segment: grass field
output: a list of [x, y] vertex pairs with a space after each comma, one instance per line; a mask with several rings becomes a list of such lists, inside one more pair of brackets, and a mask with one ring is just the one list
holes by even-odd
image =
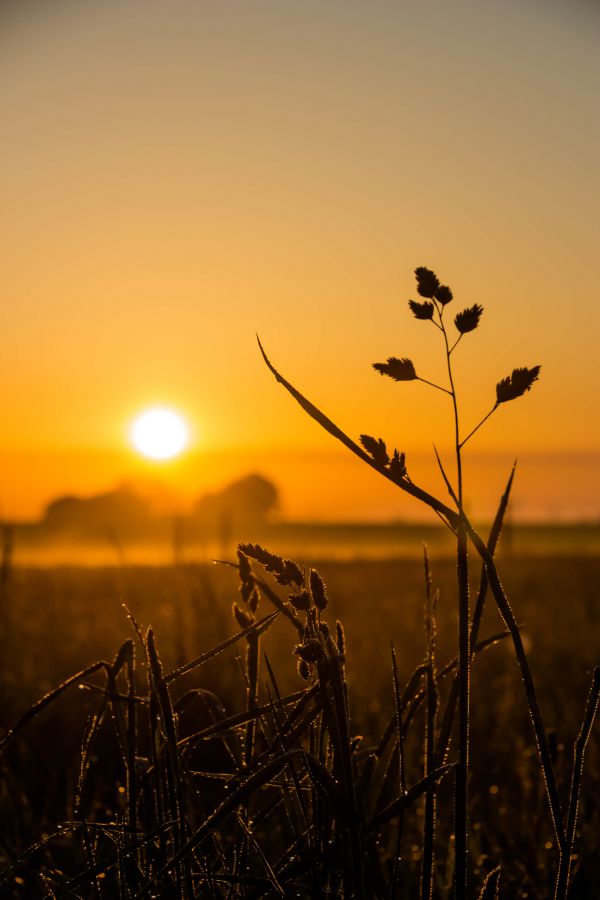
[[[186, 663], [239, 630], [231, 615], [231, 603], [239, 599], [237, 572], [224, 566], [181, 566], [156, 568], [14, 569], [5, 581], [3, 598], [2, 727], [8, 728], [31, 703], [72, 674], [99, 660], [110, 660], [133, 630], [121, 604], [125, 602], [142, 628], [152, 624], [164, 672]], [[471, 731], [470, 852], [474, 884], [501, 862], [503, 897], [551, 897], [557, 851], [537, 763], [534, 737], [510, 642], [502, 641], [483, 652], [474, 663]], [[104, 721], [92, 750], [79, 812], [75, 800], [82, 735], [99, 702], [94, 688], [70, 688], [22, 730], [3, 757], [2, 868], [9, 866], [23, 850], [79, 816], [93, 822], [119, 821], [124, 789], [119, 749], [110, 722]], [[600, 643], [599, 561], [593, 557], [507, 559], [503, 563], [504, 583], [525, 640], [550, 741], [561, 799], [566, 803], [572, 753]], [[361, 736], [360, 748], [374, 747], [395, 710], [389, 645], [394, 644], [401, 686], [426, 656], [423, 566], [414, 560], [373, 561], [316, 563], [329, 589], [328, 621], [343, 620], [346, 637], [345, 663], [352, 737]], [[58, 835], [12, 870], [3, 886], [4, 896], [41, 896], [55, 889], [57, 896], [119, 896], [109, 877], [63, 893], [59, 889], [87, 865], [73, 838]], [[600, 897], [600, 781], [598, 777], [600, 741], [592, 731], [584, 775], [571, 897]], [[172, 702], [194, 687], [216, 693], [228, 716], [246, 709], [244, 646], [238, 643], [173, 685]], [[456, 609], [454, 564], [432, 559], [433, 586], [441, 591], [437, 605], [437, 660], [440, 668], [455, 655]], [[292, 651], [298, 637], [281, 616], [261, 641], [260, 655], [267, 654], [283, 696], [304, 688]], [[422, 847], [423, 799], [407, 813], [400, 853], [404, 896], [417, 896]], [[452, 796], [446, 782], [439, 787], [434, 897], [448, 897], [452, 877], [449, 827]], [[212, 741], [199, 750], [193, 767], [214, 772], [230, 772], [222, 742]], [[406, 782], [413, 785], [423, 773], [423, 744], [419, 738], [406, 741]], [[209, 705], [179, 713], [180, 736], [212, 722]], [[502, 631], [502, 623], [489, 598], [479, 638]], [[269, 703], [268, 674], [263, 657], [258, 677], [259, 703]], [[266, 856], [281, 850], [257, 829]], [[421, 732], [423, 709], [415, 716], [415, 729]], [[448, 680], [439, 686], [442, 699], [447, 694]], [[85, 681], [99, 686], [103, 681], [92, 675]], [[311, 896], [299, 887], [289, 896]], [[261, 600], [261, 616], [269, 611]]]
[[[420, 565], [413, 559], [318, 562], [285, 558], [288, 548], [246, 542], [216, 567], [184, 564], [184, 542], [173, 533], [173, 566], [160, 568], [10, 569], [10, 529], [5, 529], [0, 583], [3, 618], [2, 827], [4, 857], [0, 885], [15, 896], [136, 898], [261, 897], [451, 900], [553, 897], [558, 900], [600, 896], [598, 744], [594, 724], [600, 693], [597, 556], [592, 545], [597, 529], [557, 529], [545, 548], [536, 530], [516, 533], [506, 515], [516, 467], [511, 472], [486, 538], [471, 523], [463, 488], [463, 447], [498, 409], [530, 392], [542, 367], [516, 367], [496, 384], [491, 407], [468, 433], [461, 431], [452, 355], [464, 336], [477, 329], [484, 309], [479, 303], [443, 318], [453, 292], [428, 268], [415, 269], [420, 301], [408, 300], [412, 316], [435, 327], [442, 335], [448, 386], [418, 375], [411, 358], [390, 356], [372, 368], [395, 382], [418, 381], [447, 395], [453, 410], [456, 484], [434, 451], [452, 507], [417, 484], [408, 470], [405, 453], [366, 433], [356, 442], [278, 372], [258, 340], [266, 367], [306, 414], [371, 469], [431, 510], [455, 538], [456, 564], [448, 561], [449, 543], [432, 544], [433, 570], [427, 550]], [[352, 554], [349, 530], [339, 542]]]

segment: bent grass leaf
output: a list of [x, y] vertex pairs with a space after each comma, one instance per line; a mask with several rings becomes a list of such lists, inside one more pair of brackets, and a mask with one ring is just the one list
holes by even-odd
[[294, 398], [306, 413], [318, 423], [326, 431], [342, 443], [357, 456], [407, 493], [424, 503], [436, 512], [443, 516], [450, 528], [455, 529], [458, 524], [458, 514], [435, 497], [405, 478], [399, 479], [388, 469], [381, 470], [366, 452], [280, 374], [270, 361], [263, 347], [258, 335], [257, 341], [265, 363], [275, 378]]
[[168, 683], [194, 669], [202, 665], [212, 659], [237, 642], [253, 634], [262, 634], [272, 623], [282, 610], [277, 610], [267, 616], [229, 638], [210, 650], [202, 654], [164, 676], [164, 682]]
[[[98, 874], [107, 873], [117, 866], [122, 860], [131, 856], [136, 850], [152, 846], [159, 836], [174, 828], [178, 824], [174, 821], [165, 820], [156, 828], [147, 832], [139, 839], [133, 842], [127, 850], [119, 850], [117, 858], [110, 861], [104, 861], [91, 868], [86, 869], [74, 878], [65, 882], [61, 886], [61, 892], [64, 896], [66, 892], [72, 891], [93, 878]], [[92, 829], [109, 833], [113, 830], [122, 830], [125, 826], [112, 823], [96, 823], [84, 821], [67, 820], [59, 825], [60, 830], [49, 835], [45, 835], [41, 840], [31, 845], [6, 869], [0, 873], [0, 887], [15, 870], [19, 862], [31, 855], [57, 837], [62, 836], [69, 830], [77, 830]], [[44, 898], [55, 897], [56, 893], [47, 893]]]
[[579, 798], [586, 748], [598, 706], [600, 694], [600, 666], [594, 669], [592, 682], [587, 699], [583, 721], [574, 746], [573, 760], [567, 817], [566, 836], [566, 846], [561, 852], [555, 891], [555, 900], [566, 900], [568, 894], [574, 843], [577, 831], [577, 823], [579, 807]]
[[374, 363], [373, 368], [381, 374], [386, 375], [397, 381], [405, 381], [416, 380], [418, 377], [413, 363], [410, 359], [406, 358], [389, 357], [386, 363]]
[[334, 817], [343, 828], [351, 822], [352, 816], [352, 809], [348, 801], [348, 797], [340, 785], [320, 762], [311, 756], [307, 754], [305, 762], [311, 774], [313, 782], [324, 798]]
[[[233, 734], [234, 729], [244, 725], [249, 721], [255, 719], [259, 716], [271, 712], [271, 704], [264, 704], [219, 720], [199, 731], [179, 739], [178, 746], [185, 746], [195, 742], [215, 737], [219, 738]], [[282, 706], [291, 705], [304, 698], [314, 695], [315, 691], [310, 694], [311, 689], [307, 688], [285, 696], [279, 701]]]
[[293, 625], [301, 636], [304, 632], [304, 628], [303, 624], [296, 614], [294, 610], [288, 603], [283, 601], [271, 587], [266, 582], [259, 578], [255, 578], [256, 585], [265, 598], [275, 606], [277, 610], [283, 614]]
[[530, 369], [525, 367], [514, 369], [511, 375], [503, 379], [497, 384], [496, 389], [497, 404], [510, 401], [517, 398], [530, 390], [532, 385], [538, 378], [541, 366], [537, 365]]
[[138, 893], [138, 897], [146, 896], [152, 889], [153, 885], [158, 882], [188, 854], [208, 839], [225, 819], [258, 790], [267, 784], [282, 771], [292, 757], [307, 757], [305, 751], [296, 748], [283, 753], [264, 764], [261, 768], [232, 790], [228, 797], [211, 813], [203, 823], [178, 851], [142, 888]]
[[451, 763], [439, 767], [420, 780], [416, 785], [406, 791], [405, 795], [397, 798], [385, 807], [372, 821], [366, 828], [366, 835], [377, 831], [391, 820], [397, 816], [418, 799], [429, 789], [437, 785], [449, 772], [455, 768], [455, 763]]
[[463, 512], [464, 522], [471, 541], [485, 565], [489, 583], [499, 611], [510, 633], [523, 682], [536, 739], [540, 761], [543, 772], [547, 796], [558, 845], [561, 851], [566, 850], [566, 836], [563, 815], [547, 736], [528, 659], [518, 626], [496, 569], [495, 562], [486, 545], [473, 527], [467, 516]]
[[102, 670], [107, 674], [108, 683], [110, 683], [111, 667], [108, 662], [100, 660], [70, 677], [56, 688], [47, 693], [26, 710], [13, 726], [9, 729], [4, 737], [0, 742], [0, 752], [16, 735], [24, 727], [47, 706], [71, 686], [84, 680], [95, 672]]

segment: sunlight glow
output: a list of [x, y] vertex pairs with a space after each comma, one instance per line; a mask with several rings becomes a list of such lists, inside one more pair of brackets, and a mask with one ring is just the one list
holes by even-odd
[[168, 459], [176, 456], [185, 448], [188, 442], [188, 429], [184, 420], [177, 412], [164, 408], [152, 408], [140, 414], [135, 420], [131, 428], [131, 438], [136, 449], [146, 457], [159, 460]]

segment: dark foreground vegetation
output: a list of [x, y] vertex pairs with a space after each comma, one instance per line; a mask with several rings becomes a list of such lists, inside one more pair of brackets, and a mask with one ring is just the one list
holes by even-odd
[[[462, 449], [495, 412], [528, 393], [539, 377], [540, 366], [516, 368], [496, 384], [490, 407], [478, 424], [462, 431], [454, 373], [454, 350], [479, 325], [484, 308], [476, 304], [447, 319], [453, 293], [424, 266], [415, 271], [420, 301], [409, 300], [411, 314], [439, 331], [447, 370], [446, 384], [433, 383], [406, 357], [389, 357], [373, 369], [396, 382], [419, 382], [447, 395], [452, 413], [455, 457], [453, 471], [436, 455], [448, 499], [436, 497], [413, 482], [404, 452], [364, 433], [358, 444], [280, 374], [260, 346], [267, 368], [312, 419], [387, 481], [427, 507], [451, 533], [457, 553], [453, 589], [440, 568], [441, 595], [425, 552], [421, 590], [408, 588], [414, 575], [398, 570], [391, 589], [385, 564], [332, 569], [348, 579], [335, 615], [322, 573], [251, 543], [239, 544], [235, 561], [224, 563], [225, 575], [240, 582], [232, 609], [237, 635], [226, 638], [210, 631], [224, 626], [225, 608], [206, 571], [175, 568], [161, 587], [156, 571], [140, 597], [132, 597], [136, 580], [122, 571], [119, 590], [112, 590], [113, 616], [97, 600], [86, 605], [98, 632], [115, 620], [115, 595], [121, 594], [129, 634], [118, 644], [113, 623], [106, 646], [40, 700], [22, 696], [55, 644], [74, 642], [84, 617], [67, 617], [67, 585], [63, 581], [56, 599], [35, 591], [36, 611], [26, 613], [24, 593], [11, 584], [7, 564], [2, 571], [7, 689], [22, 712], [0, 742], [5, 770], [3, 806], [6, 865], [0, 879], [9, 892], [74, 897], [316, 897], [484, 900], [500, 897], [593, 897], [597, 891], [599, 830], [596, 779], [588, 786], [584, 762], [598, 747], [589, 747], [600, 690], [594, 605], [595, 563], [583, 559], [512, 570], [518, 589], [500, 580], [496, 554], [513, 482], [513, 468], [489, 533], [479, 534], [464, 506]], [[17, 633], [49, 613], [54, 617], [36, 640]], [[164, 633], [148, 602], [170, 618], [171, 647]]]
[[[422, 876], [427, 793], [421, 793], [426, 764], [428, 703], [416, 701], [427, 687], [428, 644], [423, 615], [425, 598], [423, 566], [414, 560], [318, 564], [330, 600], [320, 619], [329, 623], [333, 646], [324, 637], [324, 651], [348, 696], [348, 733], [329, 732], [331, 711], [320, 707], [325, 698], [336, 714], [333, 673], [319, 675], [317, 664], [308, 683], [297, 672], [299, 631], [281, 612], [257, 643], [256, 696], [247, 679], [253, 644], [246, 637], [166, 684], [168, 704], [161, 680], [241, 630], [230, 614], [233, 601], [249, 615], [239, 593], [239, 576], [232, 568], [183, 566], [154, 569], [18, 569], [9, 574], [3, 598], [1, 726], [8, 729], [34, 701], [75, 673], [102, 659], [108, 667], [85, 675], [44, 708], [5, 746], [2, 758], [2, 896], [135, 897], [194, 834], [201, 838], [187, 853], [195, 896], [343, 896], [353, 856], [347, 852], [351, 825], [361, 828], [366, 896], [388, 897], [395, 877], [397, 897], [419, 897]], [[508, 642], [503, 639], [476, 656], [473, 681], [470, 852], [473, 894], [476, 898], [487, 874], [501, 864], [501, 897], [545, 898], [553, 895], [558, 855], [520, 675]], [[550, 740], [561, 800], [567, 805], [574, 747], [600, 642], [599, 561], [573, 558], [501, 560], [505, 585], [524, 635]], [[600, 740], [592, 730], [583, 778], [570, 898], [600, 897]], [[435, 669], [440, 676], [455, 655], [455, 566], [432, 561], [433, 592], [439, 589]], [[433, 897], [452, 895], [451, 776], [440, 773], [433, 853]], [[154, 896], [188, 896], [183, 867], [174, 865], [151, 886]], [[332, 785], [342, 748], [355, 785], [357, 812], [345, 814], [347, 799]], [[403, 720], [403, 773], [399, 767], [397, 729], [381, 744], [397, 707], [390, 647], [393, 643]], [[504, 630], [502, 620], [490, 604], [480, 628], [481, 640]], [[454, 675], [439, 678], [437, 742]], [[105, 694], [118, 647], [123, 647], [120, 673], [115, 676], [110, 703]], [[150, 646], [155, 647], [164, 674], [148, 681]], [[256, 566], [258, 576], [286, 601], [288, 592]], [[337, 649], [336, 619], [345, 623], [344, 664]], [[255, 614], [259, 622], [276, 609], [262, 596]], [[401, 793], [401, 777], [410, 795], [404, 809], [389, 807]], [[140, 627], [141, 641], [121, 604], [125, 603]], [[203, 841], [200, 829], [218, 812]], [[420, 680], [411, 684], [411, 674], [422, 664]], [[154, 640], [147, 641], [147, 624], [154, 625]], [[381, 815], [391, 817], [367, 833]], [[446, 761], [453, 761], [454, 738]], [[128, 744], [135, 723], [135, 745]]]

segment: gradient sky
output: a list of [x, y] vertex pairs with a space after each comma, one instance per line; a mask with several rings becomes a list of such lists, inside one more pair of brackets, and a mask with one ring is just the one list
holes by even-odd
[[[157, 476], [193, 494], [249, 468], [277, 475], [288, 515], [409, 517], [418, 512], [413, 503], [352, 461], [339, 464], [339, 452], [272, 379], [260, 359], [253, 333], [259, 332], [275, 365], [351, 434], [373, 433], [413, 455], [421, 472], [432, 444], [449, 449], [450, 412], [446, 398], [419, 384], [395, 384], [376, 375], [369, 365], [390, 355], [410, 356], [424, 376], [443, 379], [443, 361], [436, 330], [411, 318], [405, 300], [415, 296], [413, 268], [428, 264], [455, 290], [454, 311], [478, 301], [486, 308], [479, 331], [464, 338], [457, 359], [465, 427], [471, 427], [493, 402], [495, 383], [515, 366], [543, 364], [542, 377], [530, 394], [500, 409], [473, 444], [473, 493], [491, 459], [498, 463], [483, 491], [495, 498], [512, 457], [522, 456], [520, 507], [536, 514], [600, 516], [598, 383], [600, 187], [600, 17], [591, 3], [472, 0], [413, 2], [278, 0], [107, 0], [31, 0], [0, 5], [0, 45], [2, 306], [0, 496], [5, 515], [34, 515], [56, 492], [101, 490], [125, 478]], [[138, 462], [125, 443], [128, 423], [140, 409], [158, 403], [171, 405], [189, 416], [195, 443], [186, 461], [163, 467]], [[546, 471], [546, 498], [538, 481]]]

